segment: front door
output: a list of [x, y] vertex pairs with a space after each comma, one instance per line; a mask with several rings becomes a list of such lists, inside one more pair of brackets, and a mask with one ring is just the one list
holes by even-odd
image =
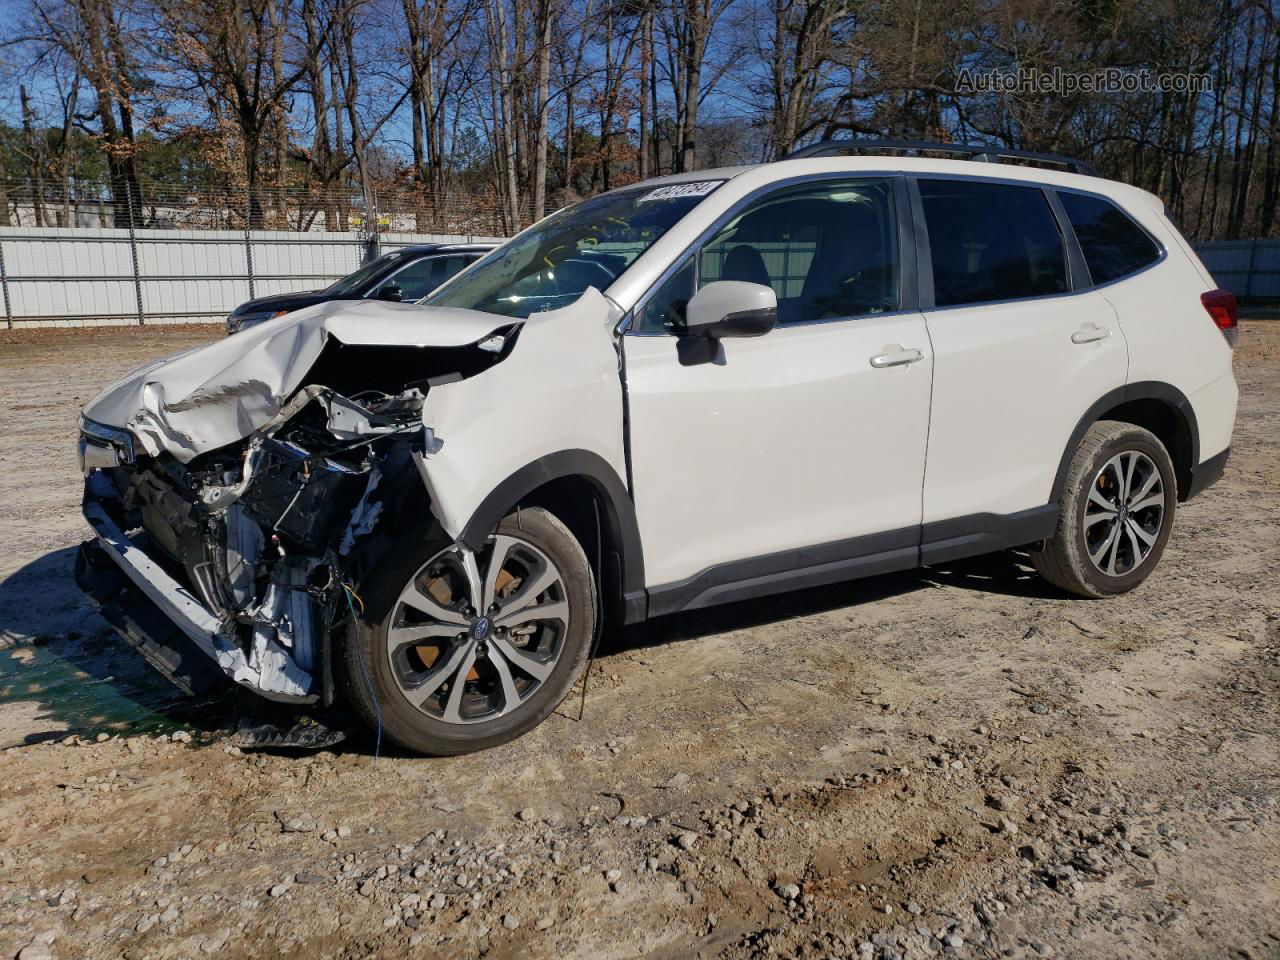
[[[875, 553], [900, 568], [916, 564], [933, 357], [922, 314], [902, 310], [898, 234], [892, 178], [810, 182], [771, 193], [747, 206], [639, 305], [624, 344], [631, 472], [649, 587], [667, 587], [652, 594], [651, 612], [708, 604], [742, 591], [764, 593], [797, 585], [792, 571], [807, 571], [803, 584], [848, 578], [850, 559]], [[769, 284], [778, 295], [779, 325], [761, 338], [721, 340], [721, 354], [712, 362], [684, 366], [677, 351], [685, 304], [699, 286], [719, 279]]]

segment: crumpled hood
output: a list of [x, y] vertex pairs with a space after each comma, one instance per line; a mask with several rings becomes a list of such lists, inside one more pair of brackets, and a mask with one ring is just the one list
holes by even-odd
[[165, 449], [185, 464], [198, 455], [242, 439], [271, 420], [301, 384], [331, 336], [348, 345], [461, 347], [481, 340], [513, 320], [477, 311], [375, 301], [331, 301], [288, 314], [214, 343], [153, 361], [107, 388], [84, 407], [84, 416], [101, 424], [129, 429], [151, 456]]

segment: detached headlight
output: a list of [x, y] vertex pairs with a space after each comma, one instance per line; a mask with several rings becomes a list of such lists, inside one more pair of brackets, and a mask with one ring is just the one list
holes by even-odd
[[87, 477], [95, 468], [110, 468], [134, 461], [133, 436], [129, 431], [97, 423], [81, 414], [78, 421], [79, 431], [78, 453], [82, 472]]
[[228, 335], [239, 332], [266, 321], [290, 312], [286, 310], [267, 310], [265, 311], [258, 311], [241, 314], [232, 313], [226, 319], [226, 331]]

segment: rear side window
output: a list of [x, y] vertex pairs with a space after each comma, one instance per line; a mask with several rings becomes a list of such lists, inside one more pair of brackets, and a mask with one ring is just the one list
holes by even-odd
[[1064, 243], [1048, 200], [1040, 188], [1013, 185], [921, 178], [918, 183], [928, 229], [933, 272], [935, 303], [939, 307], [1049, 295], [1069, 290]]
[[1101, 198], [1059, 191], [1058, 196], [1071, 223], [1095, 285], [1107, 283], [1138, 271], [1159, 259], [1160, 250], [1154, 241], [1126, 214], [1111, 202]]

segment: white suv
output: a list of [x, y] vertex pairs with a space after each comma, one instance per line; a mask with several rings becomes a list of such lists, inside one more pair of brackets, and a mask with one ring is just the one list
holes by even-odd
[[86, 515], [98, 535], [82, 552], [77, 575], [111, 622], [177, 683], [193, 690], [209, 664], [270, 699], [316, 704], [343, 698], [405, 748], [452, 754], [505, 742], [544, 720], [580, 676], [602, 626], [1019, 546], [1052, 584], [1088, 598], [1126, 592], [1150, 575], [1168, 541], [1177, 504], [1219, 478], [1227, 457], [1238, 396], [1231, 366], [1236, 312], [1149, 193], [1083, 173], [968, 160], [841, 156], [845, 143], [775, 163], [663, 178], [596, 196], [538, 222], [447, 283], [421, 306], [370, 301], [320, 304], [134, 372], [85, 407], [81, 439]]

